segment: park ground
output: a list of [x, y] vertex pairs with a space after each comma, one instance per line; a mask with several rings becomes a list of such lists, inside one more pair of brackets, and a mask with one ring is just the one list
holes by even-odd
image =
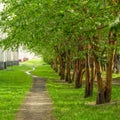
[[[32, 77], [26, 74], [25, 71], [32, 70], [35, 66], [35, 70], [31, 72], [32, 74], [40, 77], [41, 78], [46, 78], [46, 88], [48, 91], [50, 97], [51, 97], [53, 105], [53, 115], [55, 116], [56, 120], [106, 120], [120, 120], [120, 88], [119, 84], [118, 84], [113, 85], [112, 94], [112, 100], [111, 104], [101, 105], [89, 104], [95, 102], [97, 92], [96, 88], [96, 84], [94, 87], [94, 94], [92, 97], [88, 98], [84, 98], [84, 86], [80, 89], [75, 89], [73, 83], [71, 84], [63, 82], [65, 81], [60, 81], [59, 78], [58, 74], [53, 71], [49, 65], [45, 63], [42, 59], [37, 59], [39, 60], [34, 60], [26, 62], [23, 63], [18, 66], [14, 66], [10, 67], [6, 70], [0, 71], [0, 120], [15, 120], [16, 114], [18, 112], [21, 105], [27, 93], [28, 93], [32, 86]], [[119, 83], [120, 78], [119, 80], [120, 75], [118, 74], [114, 74], [113, 76], [116, 80], [117, 83]], [[113, 101], [117, 101], [118, 102], [113, 102]]]

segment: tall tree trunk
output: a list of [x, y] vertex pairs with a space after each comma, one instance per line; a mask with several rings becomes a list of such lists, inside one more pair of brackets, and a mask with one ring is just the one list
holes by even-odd
[[63, 80], [65, 79], [65, 63], [66, 53], [64, 52], [63, 51], [60, 55], [60, 71], [59, 75], [61, 76], [60, 79]]
[[[116, 42], [117, 44], [116, 37], [116, 33], [114, 31], [110, 31], [109, 33], [108, 44], [110, 46], [107, 51], [108, 52], [107, 55], [107, 63], [106, 68], [107, 66], [106, 73], [106, 77], [105, 92], [105, 102], [110, 102], [111, 98], [112, 86], [112, 72], [114, 64], [114, 59], [116, 47]], [[118, 4], [120, 3], [120, 1], [118, 0], [113, 0], [111, 1], [113, 5]], [[115, 11], [113, 12], [115, 16], [118, 16], [118, 11]]]
[[71, 61], [70, 54], [70, 50], [68, 50], [67, 53], [66, 58], [67, 56], [67, 60], [66, 65], [67, 65], [66, 72], [66, 82], [72, 83], [70, 82], [72, 82], [71, 79], [71, 72], [70, 74], [71, 68]]
[[[82, 87], [82, 80], [84, 72], [84, 64], [83, 59], [80, 58], [77, 60], [78, 66], [76, 70], [76, 74], [75, 83], [75, 88], [79, 88]], [[84, 46], [80, 44], [80, 43], [84, 40], [82, 35], [80, 35], [78, 39], [78, 53], [79, 53], [84, 50]]]
[[114, 60], [116, 45], [116, 34], [111, 32], [109, 34], [109, 45], [107, 58], [106, 71], [106, 77], [105, 92], [105, 102], [110, 102], [111, 98], [112, 84], [112, 72], [114, 64]]
[[102, 77], [102, 71], [101, 62], [100, 62], [98, 54], [100, 53], [100, 48], [99, 47], [101, 39], [101, 35], [99, 30], [98, 32], [98, 36], [96, 37], [94, 36], [93, 38], [92, 47], [94, 51], [93, 52], [95, 62], [95, 66], [97, 79], [98, 92], [97, 93], [96, 104], [101, 104], [105, 103], [105, 95], [104, 97], [105, 93], [105, 89]]
[[91, 80], [90, 91], [90, 95], [94, 94], [93, 93], [93, 84], [95, 80], [96, 75], [95, 66], [95, 62], [93, 57], [91, 57]]
[[97, 58], [95, 58], [95, 62], [96, 70], [97, 78], [98, 90], [96, 102], [96, 104], [100, 104], [105, 103], [105, 99], [104, 94], [105, 91], [102, 77], [102, 73], [100, 61], [99, 62]]
[[80, 87], [79, 84], [79, 60], [76, 60], [76, 71], [75, 75], [76, 73], [75, 82], [75, 88], [79, 88]]
[[113, 69], [114, 73], [120, 73], [120, 54], [115, 54], [114, 61], [114, 69], [113, 67], [114, 71]]
[[[90, 69], [90, 59], [89, 52], [89, 48], [87, 48], [88, 50], [86, 54], [86, 58], [85, 67], [86, 78], [85, 83], [85, 96], [83, 97], [88, 97], [92, 95], [91, 86], [92, 85], [91, 82]], [[89, 47], [89, 46], [88, 45], [88, 47]]]
[[62, 64], [62, 57], [60, 53], [59, 58], [59, 65], [60, 63], [59, 68], [59, 76], [61, 76], [62, 66], [61, 68]]
[[73, 64], [74, 64], [73, 72], [72, 79], [74, 81], [76, 77], [77, 69], [77, 60], [75, 60]]
[[84, 63], [84, 61], [82, 60], [77, 60], [77, 61], [76, 65], [77, 63], [76, 67], [77, 65], [76, 72], [75, 84], [75, 88], [79, 88], [82, 87], [82, 82], [84, 71], [84, 66], [85, 68]]
[[58, 62], [57, 57], [54, 61], [53, 70], [54, 68], [55, 72], [58, 72]]
[[79, 79], [80, 83], [79, 81], [79, 86], [82, 87], [83, 77], [83, 76], [85, 72], [85, 67], [82, 67], [80, 70], [80, 74]]

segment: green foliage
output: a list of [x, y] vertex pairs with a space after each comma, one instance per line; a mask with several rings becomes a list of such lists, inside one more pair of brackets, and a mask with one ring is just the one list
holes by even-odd
[[[88, 35], [90, 39], [91, 38], [95, 35], [95, 37], [99, 29], [104, 28], [104, 26], [109, 26], [109, 25], [115, 18], [114, 12], [120, 13], [119, 12], [119, 3], [113, 4], [112, 2], [108, 1], [101, 0], [101, 1], [76, 0], [72, 1], [56, 0], [49, 0], [45, 1], [37, 0], [38, 1], [32, 0], [21, 0], [17, 1], [13, 0], [7, 1], [9, 0], [1, 0], [1, 2], [5, 3], [5, 7], [3, 12], [1, 12], [1, 16], [0, 25], [3, 31], [8, 33], [8, 37], [0, 43], [5, 46], [5, 48], [11, 47], [16, 48], [20, 45], [23, 44], [27, 46], [30, 50], [39, 54], [48, 54], [46, 55], [53, 54], [51, 55], [56, 56], [63, 50], [67, 50], [69, 49], [74, 53], [72, 58], [77, 57], [79, 57], [79, 54], [77, 54], [78, 50], [78, 45], [82, 43], [78, 41], [78, 40], [80, 36], [81, 35], [85, 37], [83, 42], [82, 45], [89, 42]], [[101, 29], [105, 32], [102, 32], [102, 36], [107, 36], [108, 31]], [[100, 46], [104, 46], [105, 44], [101, 41]], [[58, 47], [57, 51], [53, 48]], [[102, 41], [107, 40], [104, 37]], [[119, 24], [117, 25], [118, 27], [116, 28], [119, 28]], [[46, 57], [50, 57], [52, 56], [48, 56]]]
[[116, 19], [111, 25], [110, 27], [111, 31], [118, 32], [119, 34], [120, 30], [120, 14]]

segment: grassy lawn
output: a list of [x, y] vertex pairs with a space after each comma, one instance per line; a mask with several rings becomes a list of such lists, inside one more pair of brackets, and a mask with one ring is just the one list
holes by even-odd
[[4, 70], [0, 70], [0, 120], [13, 120], [15, 119], [15, 115], [19, 107], [22, 102], [24, 97], [31, 87], [32, 83], [32, 78], [25, 73], [26, 70], [31, 70], [33, 66], [37, 66], [38, 62], [39, 61], [35, 62], [34, 60], [32, 61], [22, 63], [20, 66], [14, 66], [7, 68], [9, 69]]
[[[73, 84], [69, 84], [62, 82], [59, 81], [59, 76], [51, 69], [49, 65], [45, 65], [44, 63], [40, 65], [42, 66], [37, 67], [35, 71], [33, 71], [34, 74], [40, 76], [40, 77], [44, 77], [48, 79], [47, 86], [47, 88], [53, 101], [54, 111], [55, 117], [56, 115], [56, 120], [120, 120], [120, 104], [110, 105], [104, 105], [98, 106], [88, 105], [85, 103], [91, 102], [95, 102], [96, 98], [96, 88], [94, 88], [94, 96], [86, 99], [82, 96], [84, 96], [84, 87], [80, 89], [74, 89], [74, 85]], [[112, 95], [112, 100], [120, 100], [120, 87], [115, 85], [113, 86]]]
[[[47, 88], [51, 97], [53, 101], [54, 110], [54, 114], [56, 118], [56, 120], [120, 120], [120, 104], [110, 105], [95, 106], [91, 105], [87, 105], [86, 103], [91, 102], [95, 102], [97, 90], [94, 88], [94, 96], [86, 99], [82, 96], [84, 96], [84, 87], [80, 89], [75, 89], [73, 84], [69, 84], [64, 82], [59, 81], [59, 77], [57, 73], [56, 73], [51, 69], [49, 65], [48, 65], [42, 61], [38, 60], [33, 60], [28, 62], [23, 63], [19, 66], [10, 67], [6, 70], [0, 71], [0, 120], [14, 120], [15, 116], [16, 113], [19, 107], [22, 102], [24, 97], [27, 93], [31, 87], [32, 82], [32, 78], [30, 76], [26, 75], [25, 71], [30, 70], [34, 67], [36, 67], [35, 71], [32, 71], [33, 74], [42, 77], [47, 78]], [[112, 95], [112, 100], [120, 100], [120, 87], [115, 85], [113, 86]], [[115, 74], [114, 77], [116, 77], [120, 76]]]

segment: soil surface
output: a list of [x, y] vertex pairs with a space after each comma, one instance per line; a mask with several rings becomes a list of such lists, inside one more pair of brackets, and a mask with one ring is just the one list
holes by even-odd
[[[112, 84], [115, 85], [120, 86], [120, 77], [116, 78], [113, 78], [112, 80]], [[97, 80], [95, 80], [94, 83], [97, 84]], [[103, 79], [103, 81], [104, 81], [104, 80]]]
[[33, 76], [33, 85], [30, 91], [27, 95], [16, 116], [16, 119], [14, 120], [55, 120], [52, 114], [52, 103], [50, 97], [48, 96], [48, 92], [46, 90], [45, 86], [46, 80], [44, 78], [40, 78], [36, 76]]

